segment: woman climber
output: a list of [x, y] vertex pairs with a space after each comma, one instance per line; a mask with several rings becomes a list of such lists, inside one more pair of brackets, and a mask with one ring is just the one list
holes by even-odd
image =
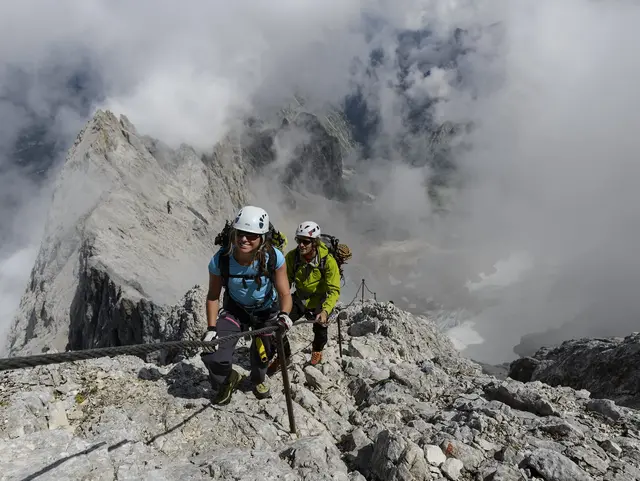
[[[201, 340], [208, 341], [245, 331], [250, 327], [254, 330], [262, 328], [274, 323], [288, 329], [293, 325], [288, 313], [293, 309], [284, 255], [271, 243], [269, 216], [264, 209], [253, 206], [244, 206], [238, 213], [220, 249], [211, 259], [209, 265], [209, 285], [206, 309], [208, 328]], [[213, 387], [217, 387], [218, 391], [212, 402], [216, 404], [229, 404], [233, 392], [242, 380], [242, 376], [232, 368], [232, 357], [238, 338], [216, 344], [210, 352], [201, 355]], [[253, 337], [250, 349], [251, 379], [254, 394], [261, 399], [269, 396], [269, 387], [265, 380], [268, 364], [268, 356], [276, 342], [274, 332]], [[223, 285], [225, 289], [221, 310], [219, 306], [219, 298]]]
[[[311, 364], [315, 365], [321, 362], [323, 349], [328, 339], [328, 318], [335, 306], [340, 296], [340, 283], [341, 277], [338, 264], [327, 247], [321, 240], [321, 229], [317, 223], [310, 221], [304, 221], [298, 227], [294, 236], [298, 247], [286, 253], [287, 276], [290, 284], [296, 287], [293, 296], [293, 307], [290, 317], [294, 322], [303, 316], [315, 321], [313, 325], [314, 338], [312, 344]], [[280, 360], [276, 357], [271, 363], [268, 370], [269, 375], [275, 372], [280, 368]], [[288, 339], [284, 336], [284, 343], [285, 357], [290, 360], [291, 349]]]

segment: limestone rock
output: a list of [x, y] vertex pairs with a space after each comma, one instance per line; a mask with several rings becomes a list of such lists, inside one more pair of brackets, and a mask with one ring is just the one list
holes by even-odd
[[327, 390], [332, 384], [331, 380], [315, 367], [311, 365], [304, 368], [307, 383], [310, 385], [321, 390]]
[[623, 415], [622, 410], [612, 401], [608, 399], [591, 399], [586, 403], [586, 408], [591, 411], [596, 412], [613, 421], [618, 421]]
[[485, 387], [485, 392], [490, 399], [494, 399], [502, 402], [513, 408], [530, 412], [544, 416], [555, 414], [556, 411], [553, 405], [535, 390], [521, 384], [505, 381], [500, 384], [492, 384]]
[[637, 388], [640, 383], [640, 373], [635, 367], [640, 365], [640, 333], [634, 333], [623, 338], [581, 339], [566, 341], [556, 347], [541, 348], [531, 356], [513, 361], [510, 366], [509, 376], [522, 382], [539, 381], [552, 385], [569, 386], [577, 390], [582, 389], [588, 390], [593, 398], [606, 398], [614, 401], [619, 405], [638, 408], [640, 404], [640, 393]]
[[569, 459], [557, 452], [549, 449], [537, 449], [525, 460], [526, 464], [549, 481], [589, 481], [594, 479]]
[[393, 434], [387, 430], [383, 430], [376, 439], [373, 453], [371, 471], [374, 478], [397, 481], [420, 481], [432, 479], [426, 462], [423, 450], [417, 445], [410, 440], [406, 440], [397, 434]]
[[526, 479], [522, 473], [514, 467], [507, 465], [499, 465], [496, 469], [487, 479], [487, 481], [526, 481]]
[[460, 460], [453, 458], [448, 458], [443, 464], [441, 468], [443, 472], [447, 477], [449, 479], [453, 481], [460, 479], [462, 469], [464, 468], [463, 464]]
[[348, 470], [345, 464], [340, 459], [341, 453], [329, 437], [325, 436], [314, 436], [299, 440], [281, 453], [281, 457], [288, 460], [289, 464], [300, 472], [305, 480], [322, 481], [348, 481]]
[[431, 445], [427, 445], [423, 447], [426, 459], [428, 463], [432, 465], [439, 466], [447, 459], [445, 455], [439, 446]]
[[[79, 349], [199, 337], [204, 325], [203, 312], [204, 292], [193, 285], [206, 284], [206, 265], [216, 249], [213, 241], [225, 218], [229, 218], [247, 197], [243, 185], [249, 167], [226, 160], [223, 151], [209, 160], [185, 145], [175, 152], [165, 148], [160, 156], [149, 140], [139, 135], [125, 117], [117, 118], [110, 112], [98, 111], [77, 136], [57, 179], [40, 249], [9, 337], [10, 355], [38, 354], [44, 349]], [[172, 205], [171, 214], [167, 208], [167, 201]]]
[[[344, 324], [344, 343], [361, 340], [385, 357], [364, 359], [343, 353], [343, 370], [338, 363], [337, 331], [330, 328], [323, 364], [310, 369], [305, 360], [313, 333], [311, 324], [294, 327], [288, 334], [294, 352], [290, 376], [297, 435], [290, 434], [281, 373], [269, 379], [273, 397], [257, 401], [249, 386], [241, 385], [227, 406], [210, 406], [213, 393], [200, 355], [183, 355], [180, 360], [157, 364], [129, 355], [0, 372], [0, 464], [3, 478], [11, 481], [31, 478], [120, 480], [137, 479], [340, 481], [382, 480], [411, 481], [484, 481], [563, 480], [628, 481], [640, 477], [640, 438], [637, 434], [637, 412], [616, 406], [621, 416], [616, 423], [602, 414], [613, 407], [607, 403], [595, 402], [574, 388], [496, 379], [462, 356], [429, 318], [415, 317], [386, 303], [370, 302], [338, 308]], [[380, 329], [355, 338], [348, 334], [348, 326], [368, 319], [376, 322]], [[247, 373], [245, 353], [241, 346], [234, 357], [235, 369]]]

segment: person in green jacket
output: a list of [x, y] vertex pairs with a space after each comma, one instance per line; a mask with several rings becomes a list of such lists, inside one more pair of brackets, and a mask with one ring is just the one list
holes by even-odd
[[[310, 221], [304, 221], [298, 227], [295, 234], [297, 247], [286, 254], [285, 258], [289, 282], [292, 288], [295, 286], [295, 291], [292, 295], [293, 307], [289, 315], [294, 322], [304, 316], [315, 321], [313, 325], [314, 338], [312, 344], [311, 364], [315, 365], [322, 361], [322, 352], [328, 340], [328, 318], [332, 312], [340, 296], [341, 286], [341, 280], [338, 264], [320, 238], [321, 230], [317, 223]], [[279, 359], [275, 358], [268, 369], [270, 373], [276, 372], [280, 365]], [[284, 337], [285, 357], [289, 360], [291, 349], [288, 339]]]

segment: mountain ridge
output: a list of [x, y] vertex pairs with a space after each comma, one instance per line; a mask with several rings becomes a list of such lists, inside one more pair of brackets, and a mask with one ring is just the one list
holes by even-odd
[[[181, 163], [170, 173], [151, 154], [126, 117], [116, 118], [112, 113], [99, 111], [79, 134], [57, 179], [41, 246], [10, 337], [11, 353], [36, 352], [45, 346], [59, 350], [66, 348], [66, 325], [83, 324], [78, 307], [82, 302], [74, 302], [74, 298], [85, 299], [87, 317], [106, 315], [113, 305], [101, 306], [96, 291], [81, 292], [84, 286], [77, 282], [79, 278], [94, 279], [96, 287], [103, 285], [102, 273], [119, 285], [115, 298], [116, 303], [123, 295], [137, 302], [144, 298], [163, 304], [173, 304], [202, 277], [197, 273], [212, 251], [216, 229], [222, 225], [222, 217], [232, 215], [236, 204], [246, 200], [242, 187], [246, 174], [244, 166], [222, 165], [221, 157], [229, 154], [227, 146], [220, 146], [206, 166], [194, 150], [183, 147], [173, 154]], [[83, 340], [81, 347], [103, 345], [101, 340]], [[166, 200], [171, 200], [174, 206], [171, 214], [167, 213]], [[81, 346], [71, 341], [71, 349]], [[95, 312], [88, 308], [95, 301]], [[76, 305], [75, 320], [71, 305]], [[128, 338], [118, 340], [126, 344]]]
[[[214, 239], [226, 220], [250, 200], [249, 181], [251, 176], [275, 161], [275, 152], [257, 149], [254, 143], [233, 131], [213, 146], [211, 153], [201, 153], [184, 143], [175, 150], [156, 139], [140, 134], [126, 116], [116, 117], [112, 112], [98, 110], [79, 133], [57, 177], [40, 248], [8, 338], [10, 355], [39, 353], [43, 349], [66, 350], [162, 340], [179, 340], [174, 335], [197, 336], [192, 321], [201, 318], [202, 313], [192, 313], [186, 325], [173, 316], [191, 302], [193, 292], [206, 278], [206, 265], [216, 249]], [[295, 127], [314, 129], [309, 145], [294, 153], [282, 174], [292, 182], [302, 174], [289, 166], [309, 162], [321, 173], [321, 181], [341, 188], [343, 146], [327, 153], [323, 146], [341, 142], [334, 136], [340, 129], [334, 125], [329, 132], [314, 114], [306, 114], [304, 123]]]
[[[293, 329], [290, 334], [295, 360], [291, 368], [292, 394], [301, 436], [294, 440], [286, 430], [287, 418], [280, 376], [271, 377], [273, 399], [256, 400], [246, 385], [236, 393], [230, 406], [210, 408], [211, 388], [197, 351], [161, 352], [143, 358], [122, 356], [0, 373], [0, 462], [7, 479], [23, 479], [50, 472], [56, 478], [139, 479], [161, 479], [256, 479], [254, 458], [264, 463], [263, 478], [308, 481], [442, 481], [569, 481], [626, 481], [640, 478], [640, 413], [583, 390], [492, 376], [490, 369], [462, 356], [431, 316], [414, 316], [388, 302], [355, 299], [351, 305], [338, 304], [343, 343], [340, 347], [335, 326], [321, 367], [306, 365], [311, 326]], [[126, 117], [100, 110], [79, 134], [58, 177], [40, 250], [10, 335], [11, 355], [199, 338], [205, 326], [205, 266], [215, 249], [213, 241], [224, 220], [251, 199], [247, 186], [252, 174], [271, 163], [273, 154], [238, 141], [233, 132], [204, 155], [184, 144], [175, 150], [139, 133]], [[328, 131], [315, 130], [316, 139], [291, 157], [291, 162], [320, 162], [335, 177], [343, 159], [337, 149], [327, 156], [322, 146], [338, 142]], [[246, 345], [241, 341], [233, 359], [238, 370], [246, 370]], [[61, 458], [59, 452], [73, 452], [70, 459]], [[316, 130], [321, 123], [307, 116]]]
[[[297, 435], [290, 434], [280, 373], [270, 378], [272, 398], [256, 400], [249, 385], [241, 385], [227, 406], [210, 406], [211, 390], [204, 365], [197, 354], [160, 367], [130, 355], [0, 372], [0, 461], [6, 481], [46, 475], [52, 478], [113, 480], [154, 479], [222, 480], [247, 481], [255, 479], [301, 481], [629, 481], [640, 478], [640, 413], [609, 401], [590, 398], [589, 391], [499, 379], [483, 373], [481, 366], [461, 356], [432, 320], [404, 312], [390, 303], [359, 299], [353, 306], [338, 305], [342, 328], [342, 357], [339, 353], [336, 324], [332, 323], [324, 363], [318, 366], [307, 365], [312, 326], [295, 326], [289, 333], [293, 354], [290, 376]], [[246, 344], [241, 340], [234, 359], [236, 370], [247, 373]]]

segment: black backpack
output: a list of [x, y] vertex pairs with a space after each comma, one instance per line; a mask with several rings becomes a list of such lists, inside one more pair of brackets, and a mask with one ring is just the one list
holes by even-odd
[[[333, 257], [337, 264], [340, 273], [340, 277], [342, 281], [342, 285], [344, 286], [344, 274], [342, 266], [352, 257], [352, 250], [345, 244], [341, 244], [337, 237], [327, 234], [321, 234], [320, 239], [327, 247], [330, 255]], [[296, 273], [301, 263], [300, 255], [298, 250], [296, 250], [293, 272]], [[326, 257], [322, 257], [319, 264], [319, 268], [324, 276], [326, 275]]]
[[[268, 277], [270, 283], [270, 289], [263, 299], [267, 300], [271, 299], [273, 289], [275, 284], [276, 256], [274, 245], [283, 250], [287, 243], [286, 236], [275, 229], [270, 222], [267, 238], [271, 239], [271, 244], [267, 251], [268, 256], [266, 271], [259, 272], [255, 275], [231, 275], [229, 272], [229, 266], [230, 262], [229, 255], [225, 252], [221, 252], [219, 259], [219, 267], [221, 274], [223, 286], [227, 289], [228, 281], [230, 277], [243, 279], [243, 286], [247, 289], [247, 279], [251, 279], [260, 285], [262, 276]], [[215, 245], [219, 245], [225, 250], [229, 248], [231, 239], [230, 234], [232, 227], [232, 222], [227, 220], [222, 230], [216, 237], [214, 241]]]

